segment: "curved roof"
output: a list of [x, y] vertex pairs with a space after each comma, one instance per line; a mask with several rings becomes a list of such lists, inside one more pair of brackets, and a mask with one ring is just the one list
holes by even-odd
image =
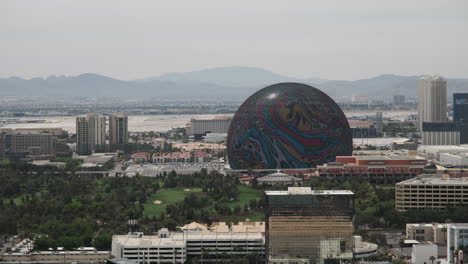
[[302, 181], [302, 179], [283, 173], [279, 171], [276, 172], [262, 177], [261, 177], [256, 180], [259, 182], [297, 182]]

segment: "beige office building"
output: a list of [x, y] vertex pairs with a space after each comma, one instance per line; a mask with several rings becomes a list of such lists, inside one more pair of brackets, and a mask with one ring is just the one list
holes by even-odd
[[446, 80], [442, 77], [438, 76], [423, 76], [418, 81], [418, 108], [419, 124], [419, 128], [422, 129], [423, 122], [447, 122], [447, 84]]
[[121, 113], [110, 115], [109, 120], [109, 139], [110, 149], [113, 151], [118, 150], [122, 150], [125, 145], [128, 144], [128, 117]]
[[416, 177], [396, 184], [396, 209], [400, 211], [411, 209], [422, 209], [426, 208], [437, 209], [443, 209], [450, 205], [453, 206], [468, 205], [468, 178], [452, 178], [448, 175], [436, 174], [423, 174]]
[[415, 240], [425, 242], [432, 242], [438, 244], [442, 244], [447, 243], [447, 224], [436, 224], [415, 223], [411, 224], [406, 224], [406, 239], [411, 240]]

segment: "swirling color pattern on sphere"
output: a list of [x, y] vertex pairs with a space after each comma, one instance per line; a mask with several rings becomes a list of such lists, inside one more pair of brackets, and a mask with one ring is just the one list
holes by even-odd
[[341, 109], [328, 95], [313, 87], [298, 83], [280, 83], [263, 88], [248, 98], [238, 109], [230, 125], [227, 141], [227, 147], [229, 163], [232, 169], [270, 169], [279, 168], [305, 168], [333, 161], [337, 155], [352, 155], [352, 136], [347, 119]]

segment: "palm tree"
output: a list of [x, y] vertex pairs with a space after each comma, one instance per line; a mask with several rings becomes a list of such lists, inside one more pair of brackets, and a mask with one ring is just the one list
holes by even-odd
[[434, 256], [430, 256], [429, 260], [430, 260], [432, 264], [434, 264], [434, 262], [436, 259], [436, 257]]

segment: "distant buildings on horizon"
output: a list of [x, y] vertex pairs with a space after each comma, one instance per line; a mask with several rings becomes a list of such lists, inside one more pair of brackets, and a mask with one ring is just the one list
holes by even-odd
[[447, 115], [447, 82], [442, 76], [423, 76], [418, 81], [418, 118], [419, 128], [422, 133], [422, 145], [453, 145], [468, 144], [468, 93], [453, 93], [453, 122], [449, 122]]

